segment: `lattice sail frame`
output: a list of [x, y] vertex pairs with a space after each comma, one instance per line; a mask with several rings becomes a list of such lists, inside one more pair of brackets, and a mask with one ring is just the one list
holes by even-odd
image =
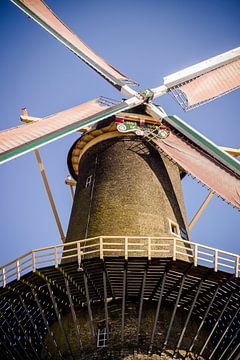
[[237, 48], [189, 67], [183, 70], [168, 76], [164, 78], [164, 84], [180, 105], [185, 111], [190, 110], [224, 95], [240, 87], [240, 48]]

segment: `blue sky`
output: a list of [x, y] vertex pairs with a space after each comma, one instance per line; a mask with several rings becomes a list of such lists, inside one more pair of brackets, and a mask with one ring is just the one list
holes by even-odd
[[[240, 28], [239, 19], [240, 5], [239, 1], [152, 1], [107, 1], [48, 0], [48, 4], [69, 27], [100, 55], [122, 72], [140, 83], [141, 88], [161, 86], [163, 77], [188, 66], [239, 46]], [[1, 43], [0, 72], [0, 130], [19, 125], [21, 108], [26, 105], [30, 115], [40, 117], [60, 111], [101, 95], [116, 99], [122, 99], [120, 94], [76, 57], [7, 0], [2, 0], [0, 4], [0, 39]], [[61, 242], [59, 236], [41, 179], [36, 160], [32, 152], [0, 167], [1, 200], [0, 205], [1, 246], [0, 263], [4, 264], [32, 249]], [[168, 94], [156, 101], [163, 106], [168, 114], [176, 114], [221, 146], [240, 147], [239, 102], [239, 90], [185, 114]], [[192, 240], [233, 252], [240, 253], [239, 236], [239, 213], [216, 196], [210, 203], [191, 233]], [[66, 161], [68, 150], [78, 135], [74, 134], [40, 149], [41, 154], [63, 227], [66, 232], [72, 202], [70, 192], [64, 183], [68, 172]], [[187, 216], [189, 221], [209, 191], [188, 176], [183, 182], [183, 189], [186, 203]]]

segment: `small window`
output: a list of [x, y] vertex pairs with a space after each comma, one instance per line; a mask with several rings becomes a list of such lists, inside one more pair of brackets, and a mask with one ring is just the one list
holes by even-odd
[[100, 327], [102, 328], [98, 328], [97, 345], [97, 347], [106, 347], [108, 344], [108, 339], [107, 328], [105, 327]]
[[171, 220], [169, 219], [170, 232], [175, 235], [178, 236], [180, 236], [180, 232], [179, 225]]
[[90, 186], [92, 181], [92, 175], [88, 176], [86, 180], [85, 187], [86, 188]]

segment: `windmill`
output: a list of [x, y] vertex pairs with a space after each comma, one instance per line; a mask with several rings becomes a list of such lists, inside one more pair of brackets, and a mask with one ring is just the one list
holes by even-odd
[[[114, 323], [109, 312], [110, 305], [115, 306], [114, 311], [121, 312], [120, 344], [116, 351], [128, 352], [138, 348], [152, 352], [160, 341], [159, 351], [173, 350], [170, 338], [174, 331], [173, 324], [178, 306], [186, 306], [190, 314], [201, 318], [200, 309], [190, 307], [190, 303], [183, 305], [186, 301], [186, 289], [193, 289], [191, 300], [196, 303], [204, 298], [203, 285], [213, 295], [209, 304], [205, 304], [204, 316], [209, 320], [200, 324], [189, 348], [182, 348], [184, 334], [183, 329], [179, 330], [181, 336], [175, 346], [175, 356], [179, 351], [196, 349], [197, 356], [206, 353], [213, 357], [220, 351], [228, 356], [237, 352], [237, 334], [227, 337], [227, 331], [237, 327], [238, 313], [234, 314], [233, 299], [239, 291], [236, 279], [222, 284], [228, 277], [225, 273], [197, 273], [201, 267], [193, 268], [191, 259], [198, 264], [198, 252], [188, 244], [189, 231], [186, 222], [180, 186], [180, 177], [189, 172], [234, 206], [239, 208], [239, 162], [177, 117], [167, 116], [164, 110], [153, 103], [154, 98], [171, 91], [185, 109], [192, 108], [234, 89], [239, 85], [239, 48], [166, 78], [162, 86], [137, 93], [129, 86], [134, 83], [98, 57], [60, 23], [41, 1], [13, 1], [23, 10], [73, 51], [119, 90], [128, 99], [116, 104], [103, 97], [42, 120], [29, 117], [25, 112], [21, 119], [30, 123], [1, 133], [2, 148], [1, 161], [5, 162], [77, 130], [83, 131], [84, 135], [73, 145], [68, 158], [69, 168], [78, 185], [63, 256], [59, 264], [58, 248], [54, 248], [55, 269], [38, 270], [35, 255], [32, 255], [33, 279], [22, 279], [23, 265], [17, 259], [16, 272], [21, 287], [8, 288], [6, 267], [2, 268], [4, 318], [2, 327], [6, 356], [24, 356], [28, 347], [37, 357], [40, 350], [64, 356], [77, 357], [70, 354], [76, 346], [70, 342], [65, 329], [66, 325], [59, 315], [59, 306], [64, 319], [69, 303], [80, 348], [86, 346], [80, 336], [79, 323], [84, 316], [80, 314], [76, 319], [75, 305], [86, 304], [89, 320], [85, 322], [90, 326], [89, 339], [84, 339], [87, 345], [90, 338], [94, 345], [107, 344], [117, 338], [119, 323]], [[126, 328], [126, 314], [133, 316], [135, 299], [140, 296], [137, 319], [136, 340], [128, 344]], [[40, 346], [35, 348], [29, 340], [33, 317], [24, 297], [31, 290], [31, 295], [28, 299], [38, 315], [43, 315], [39, 328], [33, 340]], [[43, 334], [57, 318], [65, 344], [61, 349], [49, 331], [49, 339], [43, 340]], [[172, 310], [166, 332], [156, 342], [159, 312], [168, 313], [167, 304]], [[144, 304], [146, 313], [151, 317], [151, 311], [155, 311], [150, 335], [143, 327], [147, 320], [142, 318]], [[99, 301], [104, 303], [105, 319], [92, 318], [92, 312], [102, 312], [93, 303]], [[8, 319], [13, 313], [23, 340], [21, 344]], [[197, 342], [200, 330], [212, 321], [216, 323], [206, 337], [207, 325], [199, 345]], [[219, 309], [214, 308], [214, 299], [219, 302], [221, 288], [226, 295]], [[230, 318], [223, 329], [224, 339], [219, 324], [223, 315]], [[24, 311], [26, 324], [15, 311], [19, 305]], [[214, 268], [218, 270], [218, 252], [214, 252]], [[79, 292], [82, 288], [84, 295], [76, 295], [73, 288], [77, 284]], [[43, 309], [43, 297], [48, 295], [48, 305]], [[236, 261], [235, 274], [238, 274], [238, 256], [231, 261]], [[14, 299], [14, 308], [9, 307], [9, 299]], [[47, 343], [52, 340], [55, 350]], [[187, 316], [184, 324], [191, 324]], [[8, 346], [14, 344], [12, 354]], [[93, 266], [98, 251], [98, 262]], [[171, 287], [174, 276], [177, 282]], [[111, 260], [117, 269], [111, 268]], [[69, 248], [66, 243], [73, 240]], [[147, 309], [152, 300], [154, 305]], [[134, 281], [140, 272], [140, 279]], [[107, 298], [113, 298], [111, 305]]]

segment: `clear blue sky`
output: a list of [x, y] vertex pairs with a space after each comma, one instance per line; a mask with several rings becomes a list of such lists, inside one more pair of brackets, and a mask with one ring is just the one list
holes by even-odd
[[[48, 3], [57, 15], [98, 53], [118, 69], [141, 84], [141, 88], [158, 86], [162, 84], [162, 77], [205, 59], [239, 46], [240, 30], [239, 14], [240, 10], [240, 2], [231, 0], [220, 1], [212, 0], [190, 1], [186, 0], [142, 1], [137, 0], [105, 1], [49, 0]], [[7, 0], [2, 0], [0, 4], [0, 39], [1, 43], [0, 72], [0, 130], [20, 125], [19, 115], [23, 106], [27, 106], [30, 116], [45, 116], [81, 103], [100, 95], [120, 99], [120, 94], [76, 57]], [[1, 200], [0, 205], [1, 250], [0, 263], [3, 264], [32, 249], [60, 242], [58, 233], [42, 182], [34, 154], [30, 153], [0, 167]], [[219, 145], [236, 147], [240, 146], [239, 103], [239, 90], [211, 103], [185, 114], [168, 94], [158, 100], [169, 114], [177, 114]], [[240, 253], [239, 224], [239, 212], [219, 199], [214, 197], [192, 232], [192, 240], [234, 252]], [[78, 136], [74, 134], [40, 150], [62, 223], [66, 233], [72, 202], [69, 190], [63, 182], [68, 174], [66, 163], [67, 151]], [[183, 187], [189, 221], [207, 194], [207, 190], [188, 176], [183, 182]]]

